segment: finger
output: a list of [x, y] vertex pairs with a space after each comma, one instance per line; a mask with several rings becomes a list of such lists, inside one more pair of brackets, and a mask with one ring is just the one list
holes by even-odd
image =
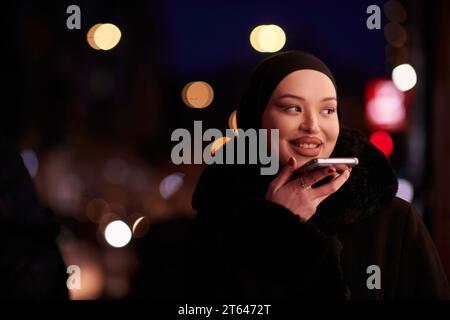
[[294, 157], [290, 157], [289, 161], [288, 162], [283, 168], [279, 175], [271, 182], [271, 188], [275, 191], [276, 191], [288, 182], [295, 170], [296, 166], [296, 161]]
[[310, 186], [313, 185], [317, 182], [330, 175], [335, 173], [336, 169], [333, 167], [327, 167], [329, 168], [324, 168], [319, 170], [315, 170], [311, 172], [303, 174], [301, 177], [306, 184]]
[[345, 170], [344, 172], [338, 175], [332, 180], [328, 183], [315, 189], [316, 194], [318, 197], [327, 196], [335, 192], [341, 188], [343, 184], [347, 181], [350, 176], [350, 172], [349, 170]]
[[345, 164], [338, 164], [334, 166], [336, 166], [336, 171], [340, 174], [342, 173], [350, 167]]

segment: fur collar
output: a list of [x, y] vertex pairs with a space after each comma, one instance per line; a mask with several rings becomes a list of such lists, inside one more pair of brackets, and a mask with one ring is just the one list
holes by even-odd
[[[396, 175], [389, 162], [382, 153], [358, 132], [344, 127], [341, 131], [335, 148], [331, 157], [359, 157], [359, 164], [352, 171], [350, 179], [336, 192], [322, 202], [312, 220], [321, 227], [327, 229], [333, 229], [340, 226], [355, 223], [383, 209], [396, 195], [398, 184]], [[259, 167], [255, 165], [209, 165], [203, 172], [193, 196], [192, 203], [193, 208], [198, 211], [199, 217], [214, 219], [226, 218], [228, 212], [245, 200], [251, 198], [264, 198], [268, 186], [274, 176], [263, 176], [259, 174]]]

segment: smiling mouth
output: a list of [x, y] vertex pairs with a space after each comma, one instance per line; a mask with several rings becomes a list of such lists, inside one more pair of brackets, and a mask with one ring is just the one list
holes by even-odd
[[300, 143], [290, 142], [290, 144], [295, 152], [300, 155], [302, 156], [311, 157], [315, 157], [319, 155], [321, 148], [322, 144], [310, 144]]
[[321, 145], [319, 144], [312, 144], [296, 143], [291, 143], [297, 147], [308, 149], [312, 149], [316, 148]]

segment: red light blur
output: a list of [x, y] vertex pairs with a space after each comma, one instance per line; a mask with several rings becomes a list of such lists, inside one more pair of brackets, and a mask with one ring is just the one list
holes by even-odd
[[370, 138], [370, 142], [376, 146], [379, 150], [383, 152], [384, 155], [388, 158], [392, 155], [394, 146], [393, 141], [391, 137], [388, 132], [382, 131], [377, 131], [372, 134]]
[[373, 130], [387, 130], [391, 132], [397, 132], [405, 130], [406, 120], [405, 97], [403, 92], [397, 89], [391, 80], [381, 79], [376, 79], [369, 82], [366, 87], [365, 98], [365, 116], [368, 126]]

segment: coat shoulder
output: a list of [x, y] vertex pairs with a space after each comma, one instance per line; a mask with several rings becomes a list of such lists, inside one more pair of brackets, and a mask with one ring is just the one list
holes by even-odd
[[421, 219], [419, 214], [412, 204], [398, 197], [394, 197], [386, 206], [380, 213], [382, 219], [386, 219], [391, 221], [393, 220], [398, 221], [402, 221], [405, 223], [412, 220]]
[[402, 212], [407, 212], [404, 214], [408, 214], [409, 210], [410, 212], [412, 208], [413, 207], [411, 203], [407, 201], [396, 196], [397, 197], [394, 197], [388, 205], [389, 206], [393, 207], [398, 210]]
[[423, 222], [423, 218], [417, 209], [410, 203], [398, 197], [395, 197], [390, 201], [378, 212], [367, 218], [363, 224], [371, 230], [377, 230], [382, 231], [383, 234], [391, 239], [395, 239], [399, 241], [405, 237], [415, 237], [417, 232], [425, 232], [426, 228]]

